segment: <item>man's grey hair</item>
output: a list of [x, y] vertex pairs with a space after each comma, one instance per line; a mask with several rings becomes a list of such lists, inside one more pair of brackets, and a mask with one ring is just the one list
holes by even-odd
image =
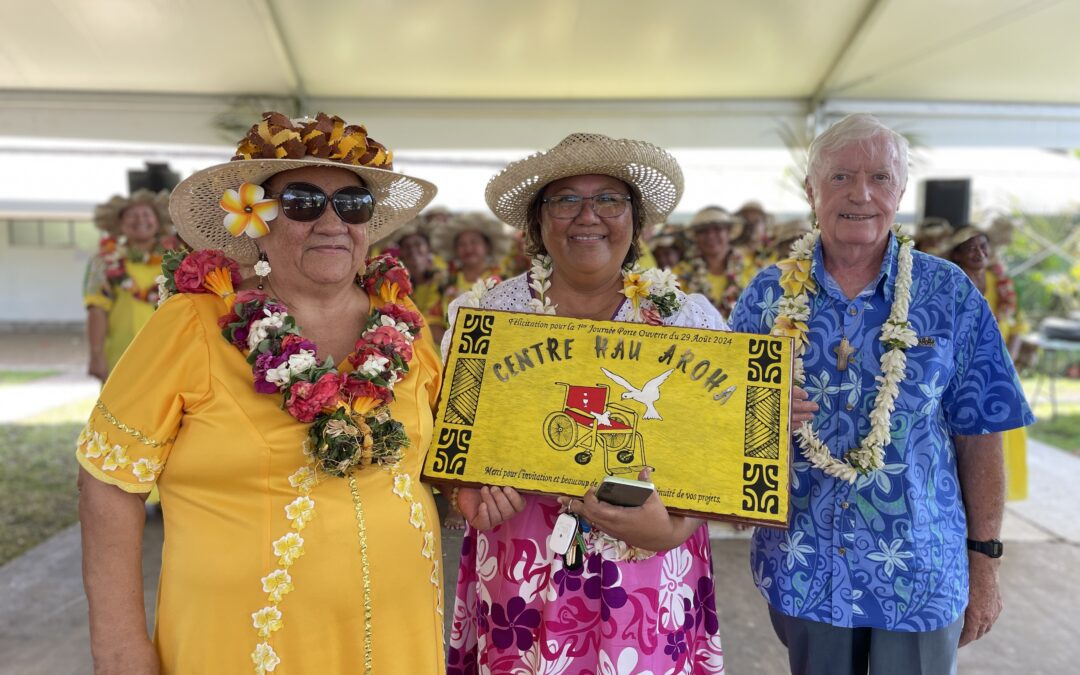
[[807, 166], [807, 177], [811, 186], [815, 184], [824, 166], [824, 159], [833, 152], [852, 144], [864, 144], [882, 136], [888, 140], [896, 167], [898, 184], [902, 189], [906, 187], [908, 175], [908, 140], [868, 113], [855, 113], [845, 117], [815, 138], [809, 147]]

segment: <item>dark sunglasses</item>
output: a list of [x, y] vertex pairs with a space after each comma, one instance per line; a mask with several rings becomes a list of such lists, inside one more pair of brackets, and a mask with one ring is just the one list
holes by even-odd
[[329, 200], [337, 215], [343, 222], [351, 224], [362, 224], [371, 220], [375, 206], [375, 198], [367, 188], [362, 186], [345, 186], [329, 196], [319, 187], [308, 183], [295, 182], [287, 184], [277, 198], [283, 214], [292, 220], [303, 222], [314, 221], [322, 215]]

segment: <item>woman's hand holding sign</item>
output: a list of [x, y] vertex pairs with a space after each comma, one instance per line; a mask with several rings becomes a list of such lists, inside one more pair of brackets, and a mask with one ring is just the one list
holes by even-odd
[[526, 500], [512, 487], [484, 486], [478, 489], [472, 488], [460, 488], [457, 495], [457, 506], [469, 524], [481, 531], [490, 529], [502, 524], [524, 509]]

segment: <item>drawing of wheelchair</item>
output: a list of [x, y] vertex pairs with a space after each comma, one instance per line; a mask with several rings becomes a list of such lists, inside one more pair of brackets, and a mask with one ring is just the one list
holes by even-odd
[[578, 464], [587, 465], [597, 450], [602, 450], [607, 474], [636, 473], [645, 467], [644, 443], [641, 433], [637, 431], [638, 414], [622, 403], [607, 403], [608, 386], [601, 384], [591, 387], [555, 382], [566, 388], [563, 408], [549, 413], [544, 420], [542, 428], [544, 439], [551, 448], [558, 451], [578, 450], [573, 457]]

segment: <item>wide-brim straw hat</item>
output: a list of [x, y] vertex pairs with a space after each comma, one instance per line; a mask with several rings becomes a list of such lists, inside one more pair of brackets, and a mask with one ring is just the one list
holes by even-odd
[[914, 237], [914, 241], [918, 243], [927, 239], [939, 238], [951, 233], [954, 229], [947, 219], [936, 217], [928, 217], [920, 221], [916, 227]]
[[501, 260], [509, 251], [513, 242], [513, 229], [482, 211], [454, 214], [446, 224], [433, 224], [430, 230], [430, 239], [432, 250], [448, 261], [455, 257], [455, 242], [458, 235], [468, 231], [474, 231], [483, 235], [490, 244], [489, 256], [496, 261]]
[[743, 222], [741, 218], [720, 207], [708, 206], [698, 211], [692, 218], [688, 226], [692, 232], [693, 231], [713, 226], [726, 227], [730, 228], [730, 239], [737, 239], [743, 230]]
[[169, 209], [181, 237], [194, 249], [220, 249], [241, 264], [254, 263], [259, 256], [255, 241], [246, 235], [232, 236], [224, 226], [225, 212], [218, 203], [227, 189], [237, 189], [244, 183], [261, 184], [277, 173], [307, 167], [322, 167], [348, 170], [359, 176], [375, 197], [375, 212], [367, 225], [368, 240], [373, 242], [386, 237], [412, 219], [434, 198], [437, 189], [431, 182], [392, 171], [392, 152], [367, 135], [367, 129], [359, 125], [346, 125], [342, 119], [320, 113], [316, 118], [293, 121], [278, 113], [264, 113], [263, 120], [254, 125], [239, 145], [232, 161], [203, 169], [181, 182], [172, 193]]
[[684, 185], [683, 173], [674, 156], [661, 148], [646, 142], [628, 139], [616, 139], [593, 133], [573, 133], [549, 150], [537, 153], [511, 163], [490, 180], [485, 191], [485, 199], [490, 209], [502, 221], [521, 230], [527, 228], [527, 212], [539, 192], [553, 181], [574, 176], [599, 174], [613, 177], [627, 183], [641, 200], [642, 224], [647, 226], [663, 222], [679, 203]]
[[97, 206], [94, 212], [94, 223], [98, 229], [114, 237], [122, 236], [120, 220], [124, 210], [136, 204], [148, 204], [155, 212], [159, 222], [158, 236], [164, 236], [171, 233], [172, 227], [169, 210], [169, 193], [166, 189], [156, 193], [146, 189], [141, 189], [132, 193], [130, 197], [115, 195], [106, 202]]
[[391, 232], [382, 238], [378, 243], [389, 246], [399, 244], [404, 238], [414, 235], [419, 235], [425, 239], [430, 246], [431, 238], [430, 234], [433, 224], [429, 223], [423, 215], [419, 215]]
[[800, 237], [812, 231], [812, 226], [809, 220], [800, 218], [779, 223], [774, 226], [770, 234], [772, 241], [779, 243], [790, 241]]
[[769, 214], [768, 213], [760, 202], [755, 200], [750, 200], [745, 203], [735, 212], [737, 216], [745, 218], [744, 214], [751, 212], [756, 212], [767, 218]]
[[957, 247], [978, 236], [986, 236], [989, 243], [989, 236], [987, 231], [980, 227], [970, 224], [956, 230], [940, 248], [939, 256], [947, 259], [951, 258], [953, 252]]

